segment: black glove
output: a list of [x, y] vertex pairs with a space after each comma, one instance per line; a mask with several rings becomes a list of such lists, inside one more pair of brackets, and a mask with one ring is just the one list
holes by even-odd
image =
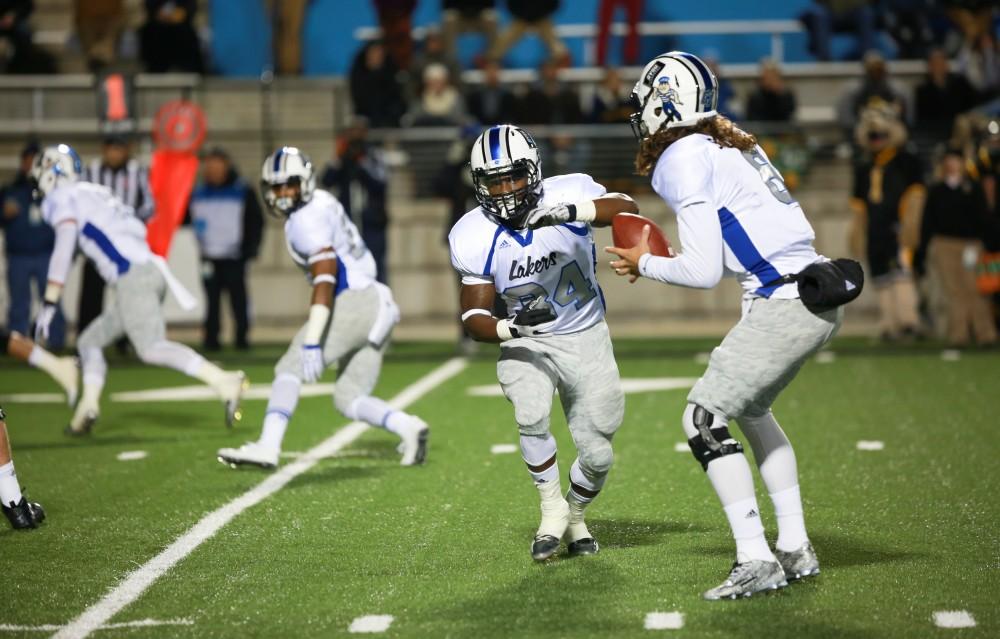
[[539, 337], [549, 335], [548, 330], [557, 317], [550, 306], [544, 302], [544, 298], [537, 297], [518, 311], [510, 322], [513, 333], [520, 337]]

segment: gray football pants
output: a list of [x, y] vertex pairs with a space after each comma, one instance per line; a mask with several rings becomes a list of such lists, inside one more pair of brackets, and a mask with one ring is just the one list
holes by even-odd
[[123, 335], [127, 336], [140, 359], [145, 363], [173, 368], [192, 376], [204, 359], [185, 345], [166, 340], [166, 329], [161, 306], [166, 292], [166, 282], [161, 272], [152, 262], [144, 264], [135, 264], [113, 284], [115, 292], [113, 303], [106, 307], [100, 316], [88, 325], [79, 338], [77, 342], [85, 379], [89, 374], [97, 378], [102, 377], [106, 366], [100, 353], [101, 349], [117, 340]]
[[750, 302], [741, 320], [731, 329], [722, 342], [711, 354], [707, 370], [688, 394], [688, 402], [699, 405], [714, 414], [727, 419], [764, 416], [778, 395], [794, 378], [806, 360], [830, 340], [840, 327], [843, 316], [843, 307], [815, 314], [808, 310], [799, 299], [756, 298]]
[[[364, 289], [347, 289], [336, 298], [333, 315], [323, 342], [323, 359], [327, 367], [337, 364], [337, 375], [334, 396], [335, 407], [343, 414], [349, 414], [351, 404], [356, 398], [370, 395], [376, 384], [380, 373], [383, 356], [390, 340], [389, 336], [379, 345], [369, 343], [369, 335], [380, 311], [380, 299], [374, 285]], [[303, 324], [275, 368], [276, 375], [291, 375], [301, 380], [302, 371], [301, 352], [306, 328]]]
[[527, 436], [546, 436], [549, 431], [553, 394], [557, 389], [578, 454], [581, 469], [587, 477], [596, 478], [605, 476], [613, 463], [612, 439], [624, 417], [624, 397], [607, 325], [603, 320], [594, 326], [576, 333], [539, 338], [518, 338], [502, 343], [497, 368], [498, 379], [506, 397], [513, 405], [515, 418], [521, 434]]

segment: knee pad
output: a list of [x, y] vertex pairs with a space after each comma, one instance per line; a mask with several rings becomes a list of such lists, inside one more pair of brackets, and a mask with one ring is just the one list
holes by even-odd
[[608, 440], [601, 438], [594, 438], [584, 447], [578, 448], [578, 458], [581, 469], [587, 477], [593, 480], [602, 478], [607, 475], [614, 461], [614, 456], [611, 444]]
[[549, 432], [550, 420], [549, 412], [540, 406], [534, 406], [535, 402], [524, 402], [519, 404], [514, 404], [514, 416], [519, 429], [520, 434], [524, 436], [543, 436]]
[[685, 432], [695, 432], [695, 435], [689, 438], [688, 443], [694, 456], [706, 471], [710, 462], [725, 455], [742, 454], [743, 450], [742, 444], [730, 435], [728, 428], [728, 424], [706, 409], [696, 404], [689, 404], [684, 414]]

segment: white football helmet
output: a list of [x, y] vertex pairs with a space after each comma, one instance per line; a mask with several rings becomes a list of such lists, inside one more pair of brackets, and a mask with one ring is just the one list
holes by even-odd
[[[266, 158], [262, 167], [261, 184], [262, 196], [271, 211], [287, 216], [311, 200], [315, 189], [315, 174], [310, 158], [295, 147], [283, 146]], [[293, 197], [284, 196], [279, 198], [272, 187], [282, 185], [299, 186], [299, 193]]]
[[62, 184], [77, 182], [82, 172], [82, 164], [79, 155], [69, 146], [65, 143], [45, 148], [43, 152], [36, 155], [31, 171], [31, 176], [35, 183], [36, 194], [39, 198], [43, 198]]
[[[470, 160], [470, 167], [476, 197], [484, 212], [498, 223], [514, 229], [522, 229], [528, 213], [536, 206], [542, 195], [542, 183], [541, 160], [536, 143], [529, 134], [517, 126], [506, 124], [491, 127], [482, 133], [473, 144]], [[515, 189], [512, 184], [523, 180], [525, 185]], [[494, 186], [494, 195], [489, 191]]]
[[631, 96], [638, 110], [631, 118], [633, 132], [640, 141], [664, 128], [692, 126], [700, 120], [717, 114], [718, 81], [707, 65], [699, 58], [687, 52], [673, 51], [659, 55], [645, 66]]

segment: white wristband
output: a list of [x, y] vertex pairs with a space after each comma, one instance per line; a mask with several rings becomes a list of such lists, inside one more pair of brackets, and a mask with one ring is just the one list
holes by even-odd
[[48, 281], [44, 294], [44, 301], [53, 304], [58, 303], [60, 298], [63, 287], [62, 285], [52, 281]]
[[335, 286], [337, 281], [335, 276], [331, 274], [319, 274], [312, 278], [313, 287], [321, 283], [328, 283]]
[[651, 253], [646, 253], [639, 257], [638, 268], [640, 275], [646, 277], [646, 272], [645, 267], [652, 255]]
[[508, 320], [504, 319], [500, 319], [497, 323], [496, 328], [497, 334], [501, 342], [509, 340], [514, 338]]
[[475, 308], [465, 311], [461, 316], [461, 321], [464, 322], [471, 317], [478, 315], [492, 316], [492, 314], [489, 310], [481, 308]]
[[329, 321], [331, 313], [331, 308], [323, 304], [315, 304], [310, 307], [309, 317], [306, 326], [304, 336], [304, 345], [315, 345], [319, 344]]
[[588, 200], [574, 204], [576, 211], [576, 217], [575, 221], [588, 223], [594, 221], [596, 218], [596, 206], [593, 200]]

